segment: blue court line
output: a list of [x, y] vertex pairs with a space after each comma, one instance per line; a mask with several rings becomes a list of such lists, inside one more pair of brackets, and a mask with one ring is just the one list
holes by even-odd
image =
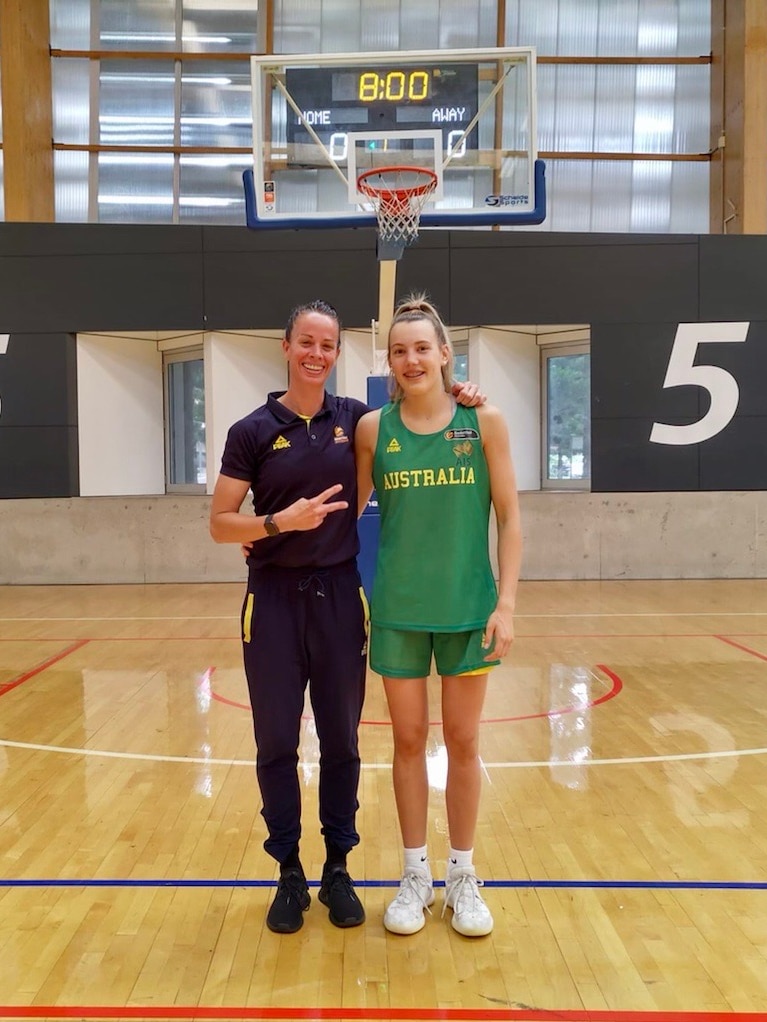
[[[509, 880], [485, 880], [484, 887], [492, 888], [628, 889], [671, 890], [683, 889], [698, 890], [767, 890], [767, 881], [703, 881], [657, 880], [653, 881], [631, 880], [581, 880], [513, 879]], [[20, 888], [29, 887], [84, 887], [153, 888], [173, 887], [178, 888], [275, 888], [278, 880], [203, 879], [83, 879], [37, 878], [33, 879], [0, 879], [0, 887]], [[361, 880], [353, 882], [356, 888], [394, 888], [399, 886], [400, 880]], [[320, 881], [308, 880], [308, 887], [320, 887]], [[444, 887], [444, 881], [434, 880], [434, 887]]]

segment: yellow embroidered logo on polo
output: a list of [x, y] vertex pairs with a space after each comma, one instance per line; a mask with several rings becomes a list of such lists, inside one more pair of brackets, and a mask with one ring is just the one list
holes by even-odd
[[395, 437], [392, 438], [387, 446], [386, 451], [388, 453], [401, 453], [401, 445]]
[[289, 441], [281, 435], [279, 435], [274, 442], [272, 446], [274, 450], [278, 450], [283, 449], [290, 448], [291, 445]]

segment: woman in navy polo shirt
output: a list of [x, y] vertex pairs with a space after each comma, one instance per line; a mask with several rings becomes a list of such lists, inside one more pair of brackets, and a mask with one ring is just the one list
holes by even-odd
[[[241, 617], [244, 658], [257, 746], [257, 773], [268, 836], [263, 847], [281, 864], [278, 890], [267, 916], [267, 926], [277, 932], [296, 932], [311, 899], [300, 859], [301, 799], [297, 768], [301, 719], [307, 682], [320, 746], [319, 812], [326, 848], [319, 898], [335, 926], [359, 926], [366, 917], [346, 867], [347, 853], [360, 842], [355, 823], [360, 766], [357, 733], [365, 693], [368, 611], [356, 563], [358, 549], [354, 431], [367, 406], [358, 400], [326, 394], [325, 385], [340, 351], [340, 320], [335, 308], [319, 299], [292, 310], [282, 344], [288, 366], [289, 386], [283, 394], [270, 394], [265, 404], [230, 427], [211, 507], [210, 531], [214, 541], [249, 546], [249, 578]], [[252, 490], [255, 516], [239, 512], [248, 490]], [[477, 403], [476, 388], [468, 384], [460, 403]]]

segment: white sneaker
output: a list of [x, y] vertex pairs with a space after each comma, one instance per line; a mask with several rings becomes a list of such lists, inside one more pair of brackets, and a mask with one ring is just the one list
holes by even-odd
[[383, 920], [385, 928], [389, 931], [398, 934], [406, 935], [415, 933], [422, 929], [425, 924], [425, 910], [428, 911], [435, 898], [432, 880], [428, 874], [420, 870], [406, 870], [403, 875], [397, 895], [387, 908]]
[[483, 885], [483, 881], [476, 877], [474, 866], [451, 868], [446, 879], [446, 894], [443, 915], [446, 907], [450, 907], [453, 911], [451, 923], [453, 928], [463, 935], [471, 937], [488, 935], [493, 929], [494, 923], [493, 918], [479, 891], [479, 887]]

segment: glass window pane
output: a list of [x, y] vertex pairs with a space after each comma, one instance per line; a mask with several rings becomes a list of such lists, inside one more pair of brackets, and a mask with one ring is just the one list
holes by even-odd
[[582, 161], [551, 158], [546, 162], [547, 196], [547, 216], [542, 225], [501, 229], [533, 231], [674, 232], [706, 235], [709, 230], [708, 188], [710, 165], [708, 161], [671, 163], [663, 161]]
[[[362, 17], [360, 26], [361, 40], [360, 49], [364, 51], [385, 51], [397, 48], [399, 39], [400, 11], [400, 5], [399, 0], [377, 0], [376, 4], [362, 5]], [[329, 39], [323, 30], [323, 50], [330, 50]]]
[[100, 153], [98, 159], [98, 218], [99, 222], [173, 223], [173, 170], [174, 158], [172, 154]]
[[174, 106], [175, 66], [172, 60], [118, 60], [106, 59], [101, 61], [99, 106], [100, 110], [99, 143], [109, 145], [158, 145], [169, 146], [174, 144]]
[[274, 0], [274, 53], [313, 53], [334, 50], [330, 44], [323, 47], [321, 29], [322, 5], [315, 0]]
[[575, 0], [516, 0], [506, 6], [506, 45], [534, 45], [540, 55], [563, 55], [567, 54], [627, 56], [696, 56], [710, 52], [711, 5], [707, 0]]
[[181, 144], [185, 146], [252, 147], [252, 113], [249, 63], [236, 61], [202, 61], [184, 60], [181, 81]]
[[166, 361], [168, 461], [168, 486], [206, 484], [205, 409], [203, 358], [188, 358]]
[[[258, 0], [50, 0], [51, 40], [54, 48], [152, 50], [163, 54], [163, 61], [105, 59], [98, 63], [70, 58], [53, 60], [54, 137], [57, 142], [84, 144], [91, 140], [110, 145], [249, 147], [251, 142], [249, 64], [227, 55], [258, 51]], [[710, 66], [566, 66], [541, 64], [538, 68], [539, 151], [590, 152], [704, 153], [709, 147]], [[621, 231], [705, 233], [709, 230], [708, 162], [631, 163], [561, 160], [551, 157], [547, 169], [549, 213], [543, 224], [523, 230]], [[696, 56], [710, 51], [711, 19], [709, 0], [512, 0], [505, 7], [507, 45], [537, 45], [539, 55]], [[324, 51], [494, 45], [497, 0], [480, 0], [468, 7], [463, 0], [424, 0], [413, 7], [398, 0], [321, 0], [273, 0], [275, 52]], [[136, 153], [112, 163], [99, 159], [100, 202], [90, 197], [90, 216], [106, 221], [244, 223], [241, 170], [238, 160], [178, 161], [175, 182], [172, 164], [144, 163]], [[76, 157], [54, 158], [65, 179], [55, 187], [58, 217], [78, 221], [86, 208], [86, 164]], [[326, 208], [324, 192], [339, 187], [334, 174], [306, 172], [307, 209]], [[482, 172], [464, 180], [467, 204], [490, 188]], [[173, 63], [169, 51], [220, 55], [220, 59]], [[275, 139], [284, 138], [284, 111], [273, 127]], [[519, 140], [504, 135], [503, 147], [516, 150]], [[101, 69], [96, 96], [95, 69]], [[88, 123], [98, 113], [99, 125]]]
[[632, 66], [544, 65], [537, 67], [538, 151], [603, 151], [657, 153], [698, 153], [707, 151], [710, 114], [710, 69], [709, 65], [636, 67]]
[[139, 3], [127, 3], [123, 0], [100, 0], [99, 8], [100, 26], [100, 36], [99, 47], [103, 49], [134, 50], [167, 50], [172, 51], [180, 49], [175, 26], [175, 14], [176, 0], [143, 0]]
[[72, 144], [87, 144], [89, 140], [90, 108], [90, 74], [91, 62], [85, 59], [66, 58], [52, 61], [51, 67], [52, 77], [52, 108], [54, 141]]
[[468, 342], [464, 340], [453, 342], [453, 377], [458, 382], [467, 382], [469, 378], [468, 375], [469, 370], [468, 365]]
[[67, 49], [84, 50], [90, 47], [91, 16], [92, 0], [50, 0], [50, 35], [52, 49]]
[[86, 152], [55, 151], [54, 158], [55, 198], [55, 216], [57, 222], [88, 222], [88, 175], [90, 154]]
[[588, 480], [590, 476], [590, 355], [586, 353], [565, 355], [550, 355], [546, 357], [547, 423], [547, 480]]
[[245, 3], [241, 0], [182, 0], [183, 18], [182, 42], [184, 51], [207, 52], [230, 52], [257, 53], [257, 18], [258, 0]]
[[247, 155], [209, 155], [201, 154], [180, 157], [180, 175], [179, 222], [184, 223], [215, 224], [230, 224], [240, 226], [245, 223], [245, 206], [242, 173], [245, 168], [252, 166], [252, 158]]

